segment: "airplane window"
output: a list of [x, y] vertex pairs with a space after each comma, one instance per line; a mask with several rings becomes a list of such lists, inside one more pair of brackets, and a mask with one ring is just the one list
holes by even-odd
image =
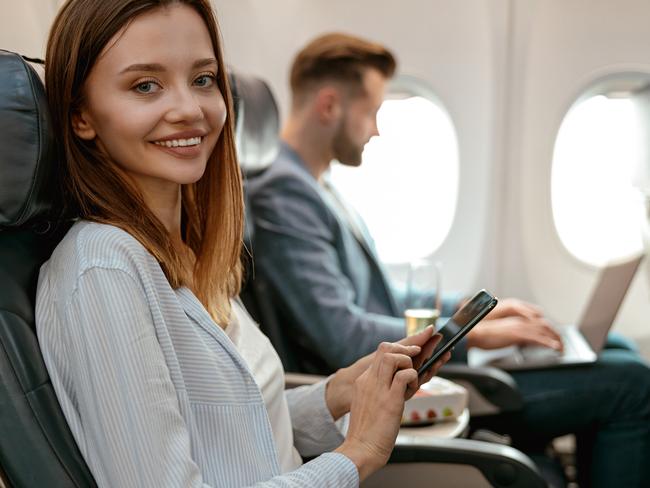
[[332, 165], [332, 179], [337, 188], [363, 217], [375, 242], [380, 259], [387, 263], [405, 263], [430, 255], [441, 245], [449, 232], [454, 218], [458, 191], [459, 163], [457, 136], [449, 116], [443, 108], [428, 97], [392, 92], [390, 90], [378, 113], [377, 120], [380, 136], [373, 137], [365, 147], [361, 167], [351, 168], [338, 164]]
[[580, 260], [599, 267], [610, 260], [624, 258], [641, 250], [642, 244], [641, 232], [644, 212], [642, 198], [633, 181], [642, 158], [641, 133], [634, 97], [614, 94], [607, 96], [600, 94], [589, 97], [578, 103], [569, 111], [561, 125], [554, 149], [551, 183], [552, 210], [556, 228], [562, 242], [568, 251]]

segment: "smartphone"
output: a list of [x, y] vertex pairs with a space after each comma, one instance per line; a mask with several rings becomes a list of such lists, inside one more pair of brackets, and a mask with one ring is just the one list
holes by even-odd
[[483, 289], [478, 292], [462, 307], [452, 316], [438, 332], [441, 332], [451, 324], [459, 329], [457, 333], [447, 340], [443, 337], [441, 341], [436, 347], [431, 357], [424, 362], [418, 370], [418, 375], [420, 375], [428, 369], [446, 352], [452, 349], [457, 342], [463, 337], [495, 307], [498, 301], [498, 299]]

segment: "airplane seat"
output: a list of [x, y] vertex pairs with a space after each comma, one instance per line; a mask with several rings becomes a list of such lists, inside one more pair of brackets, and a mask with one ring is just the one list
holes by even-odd
[[[230, 69], [229, 76], [235, 111], [235, 133], [238, 158], [244, 179], [244, 189], [246, 189], [246, 179], [250, 176], [260, 173], [273, 162], [279, 150], [279, 117], [277, 105], [268, 85], [261, 79], [242, 73], [235, 73]], [[263, 276], [257, 273], [254, 266], [253, 244], [254, 240], [254, 222], [246, 191], [244, 191], [245, 210], [244, 253], [245, 276], [240, 297], [246, 308], [265, 334], [270, 339], [282, 361], [285, 371], [298, 371], [286, 335], [283, 331], [275, 308], [271, 290]]]
[[34, 309], [37, 280], [40, 267], [66, 232], [69, 224], [60, 218], [56, 202], [60, 191], [56, 184], [57, 163], [53, 149], [54, 144], [43, 85], [36, 72], [21, 56], [0, 49], [0, 209], [0, 338], [0, 477], [7, 488], [29, 488], [39, 486], [78, 487], [92, 487], [96, 485], [76, 445], [61, 411], [40, 353], [35, 330]]
[[[413, 488], [433, 486], [496, 487], [536, 487], [548, 486], [535, 465], [526, 455], [508, 446], [465, 439], [423, 438], [414, 443], [398, 441], [388, 465], [364, 483], [364, 487], [391, 486], [407, 478]], [[229, 75], [236, 113], [235, 129], [238, 155], [244, 178], [258, 174], [266, 169], [274, 160], [279, 149], [279, 120], [277, 104], [269, 87], [264, 81], [254, 76], [231, 71]], [[277, 350], [287, 373], [286, 383], [289, 388], [316, 381], [320, 377], [298, 373], [276, 309], [272, 293], [263, 276], [254, 269], [254, 256], [248, 256], [247, 274], [241, 296], [243, 303]], [[494, 376], [480, 374], [470, 368], [455, 367], [449, 375], [477, 384], [473, 389], [478, 395], [504, 396], [504, 401], [518, 408], [521, 400], [515, 393], [503, 394], [503, 385], [509, 391], [517, 388], [510, 376], [497, 370]], [[245, 238], [247, 249], [254, 249], [254, 223], [250, 208], [247, 204]]]

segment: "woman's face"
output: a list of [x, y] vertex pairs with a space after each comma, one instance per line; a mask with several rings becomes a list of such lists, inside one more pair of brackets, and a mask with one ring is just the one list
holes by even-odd
[[94, 140], [100, 149], [134, 178], [146, 194], [178, 190], [178, 185], [195, 182], [202, 176], [208, 159], [219, 137], [226, 119], [226, 105], [216, 82], [217, 62], [208, 31], [202, 19], [194, 9], [182, 4], [176, 4], [169, 7], [156, 9], [138, 16], [110, 41], [99, 56], [84, 85], [85, 102], [80, 113], [74, 116], [73, 125], [77, 136], [87, 140]]

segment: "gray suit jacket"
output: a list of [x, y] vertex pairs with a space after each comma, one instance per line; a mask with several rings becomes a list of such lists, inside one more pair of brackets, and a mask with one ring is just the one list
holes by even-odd
[[[276, 160], [264, 173], [246, 182], [254, 221], [255, 234], [253, 248], [256, 275], [261, 275], [270, 284], [281, 323], [285, 327], [292, 350], [302, 371], [325, 374], [350, 364], [360, 357], [375, 350], [380, 341], [395, 341], [404, 337], [403, 296], [392, 287], [374, 251], [373, 242], [354, 232], [332, 203], [330, 196], [311, 175], [297, 154], [284, 144]], [[443, 314], [449, 315], [458, 303], [459, 295], [444, 299]], [[455, 359], [463, 360], [466, 356], [464, 345], [456, 346]], [[431, 291], [427, 298], [433, 300]]]

